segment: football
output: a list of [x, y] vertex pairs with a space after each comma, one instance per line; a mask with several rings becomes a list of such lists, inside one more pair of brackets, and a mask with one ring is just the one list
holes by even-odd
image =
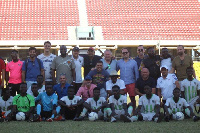
[[94, 112], [90, 112], [92, 113], [89, 113], [88, 117], [90, 121], [96, 121], [98, 118], [98, 114]]
[[174, 115], [176, 115], [176, 120], [183, 120], [184, 118], [184, 114], [182, 112], [178, 112]]
[[16, 120], [19, 121], [24, 121], [25, 119], [25, 113], [21, 112], [18, 112], [16, 115]]

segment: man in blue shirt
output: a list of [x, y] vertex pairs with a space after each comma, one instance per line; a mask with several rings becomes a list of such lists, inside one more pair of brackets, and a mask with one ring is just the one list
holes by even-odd
[[123, 58], [118, 61], [117, 64], [117, 71], [120, 70], [120, 78], [124, 81], [126, 86], [125, 93], [129, 92], [128, 93], [130, 98], [132, 103], [133, 103], [133, 107], [134, 109], [132, 110], [135, 110], [136, 105], [135, 96], [135, 83], [136, 81], [139, 77], [139, 73], [137, 63], [135, 60], [129, 58], [129, 53], [128, 48], [123, 48], [122, 51], [122, 56]]
[[98, 61], [96, 65], [96, 69], [92, 70], [87, 74], [91, 77], [92, 77], [92, 83], [96, 85], [100, 88], [100, 96], [103, 97], [107, 99], [106, 85], [106, 81], [108, 81], [109, 77], [109, 73], [105, 70], [103, 68], [103, 63], [102, 61]]
[[27, 86], [28, 89], [30, 87], [32, 83], [36, 83], [37, 81], [37, 76], [39, 75], [43, 75], [43, 77], [45, 77], [44, 75], [44, 71], [43, 62], [39, 59], [36, 57], [36, 48], [34, 47], [30, 47], [29, 50], [29, 54], [30, 58], [28, 58], [28, 59], [24, 61], [22, 69], [22, 82], [25, 82], [26, 80]]
[[53, 89], [53, 85], [51, 83], [47, 83], [49, 84], [46, 84], [45, 88], [46, 92], [40, 93], [35, 100], [36, 102], [41, 101], [41, 104], [37, 104], [37, 115], [41, 117], [45, 120], [49, 122], [52, 122], [55, 117], [55, 115], [56, 117], [58, 113], [59, 115], [60, 110], [60, 106], [57, 106], [58, 98], [58, 96], [54, 93]]
[[70, 86], [67, 82], [66, 75], [65, 74], [61, 74], [60, 77], [60, 84], [54, 85], [53, 89], [55, 93], [56, 92], [58, 96], [59, 101], [63, 96], [67, 96], [68, 95], [67, 91], [68, 93], [68, 87]]

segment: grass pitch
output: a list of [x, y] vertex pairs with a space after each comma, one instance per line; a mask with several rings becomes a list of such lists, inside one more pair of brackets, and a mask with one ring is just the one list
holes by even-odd
[[187, 119], [183, 121], [172, 121], [168, 122], [162, 121], [161, 123], [149, 122], [142, 122], [126, 123], [119, 121], [115, 123], [98, 121], [94, 122], [89, 121], [87, 120], [79, 122], [68, 120], [70, 121], [58, 122], [32, 122], [32, 123], [24, 121], [16, 121], [10, 122], [0, 123], [0, 133], [130, 133], [134, 132], [141, 133], [148, 132], [148, 133], [152, 132], [179, 133], [195, 133], [199, 132], [200, 128], [200, 121], [196, 122], [193, 122], [192, 119]]

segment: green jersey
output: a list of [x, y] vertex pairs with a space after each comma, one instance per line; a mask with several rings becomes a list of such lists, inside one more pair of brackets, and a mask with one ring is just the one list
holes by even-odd
[[16, 105], [17, 106], [17, 110], [20, 112], [27, 112], [31, 109], [29, 108], [35, 106], [35, 102], [34, 97], [28, 94], [26, 96], [22, 96], [19, 94], [17, 95], [13, 98], [13, 105]]

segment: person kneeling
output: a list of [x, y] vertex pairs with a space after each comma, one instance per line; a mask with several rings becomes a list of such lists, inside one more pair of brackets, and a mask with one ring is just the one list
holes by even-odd
[[109, 103], [112, 111], [111, 116], [111, 122], [116, 122], [118, 118], [119, 119], [123, 120], [125, 122], [132, 122], [136, 120], [136, 117], [134, 116], [131, 117], [133, 110], [133, 105], [134, 104], [130, 103], [127, 108], [127, 97], [125, 95], [121, 95], [120, 92], [120, 87], [117, 85], [113, 86], [112, 89], [113, 95], [109, 97]]
[[62, 117], [61, 121], [64, 121], [66, 119], [73, 119], [75, 121], [77, 120], [82, 110], [84, 101], [80, 96], [75, 96], [75, 88], [73, 86], [69, 86], [68, 89], [68, 96], [65, 96], [61, 98], [58, 102], [58, 103], [61, 107], [61, 113], [59, 113], [63, 116]]
[[94, 112], [98, 114], [98, 119], [104, 119], [104, 121], [108, 121], [107, 115], [108, 116], [110, 116], [111, 112], [111, 110], [112, 109], [108, 108], [108, 103], [107, 103], [105, 98], [104, 97], [100, 97], [100, 88], [96, 87], [95, 87], [93, 91], [93, 96], [94, 96], [93, 98], [89, 98], [85, 101], [84, 105], [85, 109], [84, 107], [82, 114], [81, 112], [81, 116], [77, 119], [79, 120], [83, 120], [86, 115], [87, 112]]
[[58, 96], [54, 93], [53, 89], [53, 85], [51, 83], [47, 83], [49, 84], [46, 84], [45, 88], [46, 92], [43, 92], [39, 94], [35, 100], [36, 102], [40, 101], [42, 103], [38, 103], [37, 106], [37, 114], [39, 118], [38, 119], [39, 121], [44, 120], [49, 121], [47, 122], [52, 122], [53, 120], [57, 120], [61, 119], [61, 117], [59, 118], [54, 118], [59, 114], [60, 110], [60, 106], [57, 106]]
[[[167, 99], [165, 106], [166, 115], [165, 119], [168, 123], [170, 119], [178, 120], [179, 119], [176, 114], [177, 112], [181, 112], [185, 115], [190, 116], [188, 117], [193, 117], [194, 122], [198, 121], [199, 119], [200, 118], [194, 115], [196, 114], [194, 114], [192, 109], [189, 105], [184, 98], [180, 98], [180, 90], [179, 88], [175, 88], [173, 91], [173, 93], [174, 97], [170, 98]], [[184, 116], [183, 117], [184, 119]]]
[[152, 94], [152, 88], [148, 86], [145, 86], [144, 89], [145, 95], [141, 96], [139, 100], [139, 104], [137, 110], [138, 120], [142, 121], [142, 120], [146, 121], [150, 121], [161, 122], [161, 120], [162, 120], [164, 116], [163, 113], [160, 113], [160, 100], [158, 96], [154, 94]]

